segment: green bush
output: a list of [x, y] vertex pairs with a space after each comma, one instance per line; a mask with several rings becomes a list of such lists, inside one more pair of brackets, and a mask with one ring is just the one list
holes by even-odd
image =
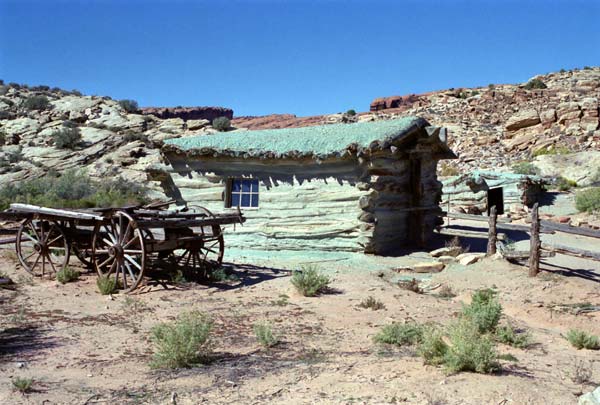
[[444, 340], [444, 334], [438, 327], [430, 326], [423, 329], [421, 341], [418, 348], [418, 352], [421, 357], [423, 357], [425, 364], [434, 365], [440, 365], [444, 363], [446, 355], [448, 351], [448, 346]]
[[211, 348], [210, 336], [213, 326], [213, 322], [207, 315], [193, 311], [181, 315], [176, 321], [172, 322], [159, 324], [152, 329], [152, 334], [151, 339], [155, 346], [155, 352], [151, 363], [151, 367], [156, 368], [174, 368], [191, 367], [196, 364], [206, 363], [210, 360]]
[[570, 342], [572, 346], [578, 349], [583, 349], [596, 350], [600, 349], [600, 340], [598, 336], [592, 335], [580, 330], [574, 329], [570, 329], [565, 338]]
[[445, 177], [452, 176], [456, 176], [460, 174], [460, 172], [458, 168], [449, 164], [445, 162], [444, 162], [440, 164], [439, 172], [440, 176]]
[[24, 394], [32, 391], [33, 381], [33, 379], [29, 378], [25, 378], [17, 377], [11, 381], [14, 389], [19, 392]]
[[80, 130], [78, 127], [65, 126], [55, 131], [52, 136], [54, 141], [54, 145], [59, 148], [64, 149], [73, 149], [80, 143], [82, 138]]
[[392, 323], [392, 324], [384, 326], [382, 330], [373, 338], [376, 343], [381, 343], [399, 345], [397, 346], [414, 345], [420, 343], [423, 337], [423, 327], [415, 323]]
[[354, 109], [350, 109], [346, 111], [346, 115], [353, 116], [355, 116], [357, 114], [355, 110]]
[[69, 282], [77, 280], [79, 276], [79, 272], [68, 266], [61, 270], [56, 273], [56, 280], [62, 284], [65, 284]]
[[319, 272], [316, 266], [302, 266], [301, 271], [294, 271], [292, 276], [291, 283], [301, 295], [308, 297], [312, 297], [317, 295], [321, 292], [324, 291], [330, 282], [329, 278]]
[[138, 103], [136, 101], [128, 99], [123, 99], [125, 100], [120, 100], [118, 103], [126, 112], [131, 113], [136, 113], [139, 109]]
[[534, 157], [545, 155], [562, 155], [571, 153], [571, 152], [568, 148], [559, 146], [558, 147], [554, 146], [555, 147], [547, 147], [538, 149], [533, 152], [532, 155]]
[[577, 210], [581, 212], [587, 212], [589, 213], [600, 212], [600, 187], [592, 187], [587, 189], [577, 192], [575, 200]]
[[218, 131], [223, 132], [228, 131], [231, 127], [231, 123], [229, 119], [229, 118], [222, 116], [224, 117], [219, 117], [214, 119], [212, 123], [213, 128], [217, 130]]
[[524, 87], [526, 89], [546, 89], [547, 87], [543, 81], [539, 79], [532, 79], [534, 80], [530, 80]]
[[513, 328], [510, 324], [499, 326], [496, 331], [496, 339], [498, 342], [522, 349], [528, 347], [531, 343], [531, 336], [527, 333], [520, 333]]
[[280, 341], [273, 333], [271, 324], [267, 322], [258, 322], [253, 325], [253, 330], [256, 337], [259, 343], [263, 346], [269, 348], [274, 346]]
[[46, 96], [41, 95], [39, 96], [31, 96], [26, 99], [23, 103], [23, 108], [30, 110], [45, 110], [50, 106], [50, 102]]
[[529, 162], [520, 162], [518, 163], [513, 165], [512, 167], [512, 171], [517, 174], [532, 175], [537, 175], [539, 174], [539, 170], [536, 166]]
[[494, 290], [488, 289], [483, 289], [475, 292], [472, 296], [472, 300], [471, 305], [463, 306], [462, 311], [462, 317], [472, 322], [476, 327], [480, 334], [495, 332], [502, 313], [502, 307], [495, 297], [496, 293]]
[[558, 190], [563, 191], [568, 191], [572, 188], [577, 186], [578, 185], [576, 181], [570, 180], [561, 176], [557, 178], [555, 183]]
[[120, 206], [143, 203], [148, 200], [146, 188], [121, 178], [120, 177], [100, 182], [93, 181], [86, 173], [75, 170], [67, 170], [60, 176], [49, 174], [41, 178], [26, 180], [20, 182], [7, 184], [0, 189], [0, 209], [6, 209], [12, 203], [24, 203], [56, 208], [116, 207]]
[[481, 335], [478, 326], [468, 319], [461, 319], [449, 328], [449, 338], [450, 344], [444, 358], [444, 363], [447, 369], [451, 372], [470, 371], [480, 373], [490, 373], [499, 369], [494, 342], [489, 335]]
[[103, 295], [109, 295], [114, 293], [117, 289], [117, 283], [116, 279], [108, 276], [98, 276], [96, 283], [100, 293]]

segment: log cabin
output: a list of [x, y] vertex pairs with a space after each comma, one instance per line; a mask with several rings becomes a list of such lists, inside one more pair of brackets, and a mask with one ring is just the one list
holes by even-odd
[[422, 118], [406, 117], [394, 120], [280, 129], [226, 132], [167, 140], [162, 149], [171, 185], [170, 196], [185, 204], [204, 206], [210, 210], [221, 211], [225, 208], [240, 208], [247, 219], [244, 227], [226, 235], [228, 245], [245, 249], [350, 251], [390, 256], [409, 246], [423, 245], [431, 235], [442, 214], [440, 206], [442, 187], [435, 174], [438, 160], [457, 158], [447, 145], [445, 128], [435, 127]]

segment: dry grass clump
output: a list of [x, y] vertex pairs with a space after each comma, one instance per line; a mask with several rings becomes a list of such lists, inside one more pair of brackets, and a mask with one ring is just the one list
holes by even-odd
[[259, 343], [264, 347], [269, 348], [274, 346], [279, 343], [279, 339], [273, 332], [271, 324], [267, 322], [258, 322], [253, 325], [253, 330], [256, 337]]
[[572, 370], [568, 375], [574, 383], [579, 384], [587, 384], [592, 382], [593, 368], [591, 362], [584, 362], [583, 360], [579, 360], [574, 363]]
[[68, 266], [60, 270], [56, 273], [56, 277], [57, 281], [63, 284], [74, 281], [78, 279], [80, 275], [78, 271], [73, 269]]
[[600, 340], [597, 336], [589, 334], [587, 332], [575, 329], [570, 329], [565, 338], [570, 342], [572, 346], [580, 350], [581, 349], [597, 350], [600, 349]]
[[316, 266], [302, 266], [301, 271], [294, 271], [291, 281], [292, 285], [296, 288], [299, 293], [307, 297], [313, 297], [324, 291], [327, 287], [331, 280], [326, 276], [320, 273]]
[[456, 297], [456, 295], [452, 289], [449, 285], [443, 285], [440, 289], [437, 295], [441, 298], [447, 298], [447, 299]]
[[212, 351], [211, 346], [210, 336], [213, 326], [212, 320], [207, 315], [194, 311], [193, 312], [183, 313], [176, 321], [159, 324], [152, 329], [152, 334], [151, 339], [155, 346], [155, 352], [151, 363], [151, 367], [156, 368], [174, 368], [191, 367], [196, 364], [203, 364], [208, 362]]
[[374, 310], [374, 311], [386, 308], [384, 304], [379, 300], [378, 300], [371, 296], [367, 298], [362, 300], [358, 305], [361, 308]]
[[419, 281], [414, 278], [410, 279], [412, 280], [401, 280], [398, 282], [398, 286], [403, 289], [408, 290], [414, 292], [418, 294], [422, 294], [423, 292], [419, 284]]

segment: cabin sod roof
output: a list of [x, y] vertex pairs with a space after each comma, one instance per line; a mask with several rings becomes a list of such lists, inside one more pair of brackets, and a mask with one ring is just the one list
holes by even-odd
[[348, 124], [339, 124], [294, 128], [232, 132], [226, 132], [208, 135], [172, 139], [165, 141], [164, 151], [183, 152], [189, 155], [200, 155], [272, 158], [289, 158], [308, 157], [323, 158], [331, 156], [344, 156], [348, 154], [356, 154], [366, 150], [375, 150], [385, 148], [418, 129], [429, 126], [428, 122], [421, 118], [409, 116], [394, 120], [387, 120]]

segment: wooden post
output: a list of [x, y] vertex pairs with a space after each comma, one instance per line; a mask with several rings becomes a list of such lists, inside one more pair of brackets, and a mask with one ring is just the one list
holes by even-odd
[[538, 203], [535, 203], [531, 212], [531, 232], [530, 247], [529, 270], [529, 277], [535, 277], [539, 272], [540, 248], [541, 248], [540, 233], [540, 223], [538, 211]]
[[497, 219], [497, 211], [495, 205], [490, 208], [489, 219], [488, 240], [487, 251], [486, 255], [491, 256], [496, 253], [497, 231], [496, 227]]

